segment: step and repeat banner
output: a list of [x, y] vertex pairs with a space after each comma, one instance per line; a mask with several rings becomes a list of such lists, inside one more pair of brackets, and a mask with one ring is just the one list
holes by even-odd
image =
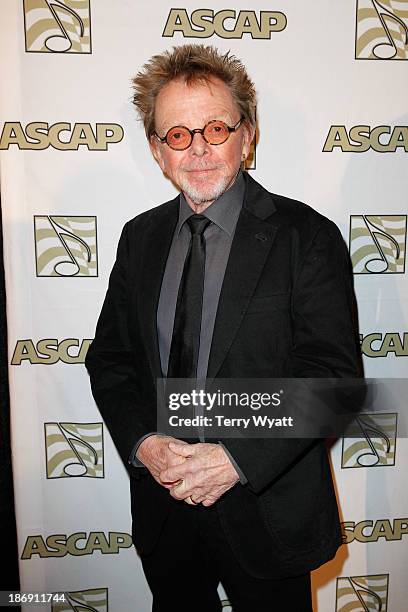
[[[66, 594], [38, 608], [43, 610], [148, 611], [152, 603], [130, 535], [131, 524], [128, 477], [91, 396], [84, 360], [92, 339], [123, 224], [132, 217], [173, 197], [175, 193], [151, 158], [142, 127], [131, 104], [131, 79], [151, 55], [176, 45], [202, 41], [241, 57], [257, 87], [259, 129], [247, 170], [269, 190], [307, 202], [338, 224], [351, 253], [359, 312], [361, 347], [367, 377], [406, 378], [408, 358], [408, 298], [406, 260], [408, 169], [408, 0], [346, 0], [342, 2], [288, 0], [224, 3], [218, 0], [209, 3], [123, 0], [1, 0], [0, 163], [8, 310], [13, 459], [22, 591]], [[408, 596], [406, 576], [408, 530], [407, 441], [397, 436], [400, 407], [391, 398], [382, 413], [360, 420], [361, 438], [337, 440], [330, 452], [344, 528], [344, 542], [335, 559], [313, 574], [315, 609], [321, 612], [406, 612]], [[225, 609], [231, 609], [220, 586]]]

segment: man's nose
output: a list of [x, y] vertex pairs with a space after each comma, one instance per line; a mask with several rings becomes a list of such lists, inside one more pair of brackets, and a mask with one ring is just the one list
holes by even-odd
[[202, 134], [198, 132], [194, 132], [192, 142], [190, 146], [191, 152], [193, 154], [201, 157], [209, 152], [209, 144], [205, 140]]

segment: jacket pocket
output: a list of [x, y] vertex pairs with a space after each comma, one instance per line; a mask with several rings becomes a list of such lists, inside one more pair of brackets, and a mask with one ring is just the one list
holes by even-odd
[[259, 296], [252, 296], [245, 314], [253, 314], [266, 313], [276, 311], [280, 311], [289, 310], [290, 306], [290, 301], [291, 293], [278, 293], [276, 294], [271, 294]]

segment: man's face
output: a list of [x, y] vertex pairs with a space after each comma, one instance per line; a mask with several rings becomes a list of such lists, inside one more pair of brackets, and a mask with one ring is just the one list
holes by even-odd
[[[244, 123], [235, 132], [231, 133], [227, 141], [219, 145], [208, 144], [200, 133], [195, 133], [191, 146], [183, 151], [172, 150], [165, 142], [161, 143], [155, 136], [151, 137], [150, 145], [153, 154], [163, 172], [184, 194], [189, 203], [197, 204], [210, 203], [216, 199], [232, 185], [239, 170], [243, 155], [247, 156], [254, 132], [253, 128]], [[188, 85], [182, 80], [173, 80], [162, 89], [157, 97], [155, 111], [155, 128], [158, 135], [163, 138], [169, 129], [175, 126], [185, 126], [192, 130], [196, 128], [203, 128], [210, 120], [221, 120], [231, 127], [240, 121], [240, 112], [228, 88], [221, 80], [213, 77], [209, 83], [201, 82]]]

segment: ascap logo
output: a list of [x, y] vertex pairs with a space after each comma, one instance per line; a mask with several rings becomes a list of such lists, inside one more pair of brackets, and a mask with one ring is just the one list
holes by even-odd
[[91, 53], [90, 0], [24, 0], [25, 45], [28, 52], [87, 53]]
[[391, 354], [397, 357], [404, 357], [408, 356], [408, 331], [401, 334], [397, 332], [389, 332], [385, 334], [379, 333], [371, 333], [364, 336], [360, 333], [360, 339], [362, 354], [371, 358], [386, 357]]
[[389, 574], [379, 574], [377, 575], [343, 577], [337, 578], [336, 587], [336, 612], [360, 612], [363, 610], [367, 612], [388, 612], [388, 604]]
[[186, 9], [172, 8], [169, 13], [162, 35], [164, 37], [173, 37], [176, 32], [181, 32], [183, 37], [196, 38], [208, 38], [215, 35], [225, 39], [242, 39], [244, 34], [248, 34], [254, 39], [271, 39], [271, 32], [279, 32], [285, 29], [287, 22], [287, 17], [280, 11], [259, 11], [259, 20], [254, 10], [242, 10], [238, 12], [230, 9], [221, 10], [217, 12], [211, 9], [198, 9], [192, 12], [190, 18]]
[[80, 591], [63, 591], [65, 602], [52, 604], [51, 612], [82, 612], [85, 610], [91, 612], [108, 612], [108, 588], [94, 588]]
[[61, 360], [65, 364], [83, 364], [92, 339], [85, 339], [81, 341], [78, 339], [70, 338], [60, 341], [54, 338], [38, 340], [36, 347], [31, 339], [19, 340], [16, 345], [10, 365], [20, 366], [22, 362], [27, 361], [32, 364], [42, 364], [51, 365], [56, 363]]
[[407, 0], [365, 0], [357, 0], [355, 51], [355, 59], [385, 60], [408, 60], [408, 19]]
[[78, 556], [92, 555], [95, 551], [99, 551], [103, 554], [118, 554], [121, 549], [130, 548], [132, 545], [132, 539], [129, 534], [120, 532], [109, 532], [107, 537], [104, 532], [78, 532], [70, 535], [62, 534], [58, 534], [50, 535], [44, 539], [42, 535], [36, 535], [28, 536], [21, 557], [22, 560], [26, 560], [38, 555], [39, 558], [62, 557], [69, 555]]
[[406, 241], [407, 233], [407, 215], [350, 215], [349, 248], [354, 274], [401, 274], [405, 272]]
[[383, 125], [372, 128], [367, 125], [358, 125], [351, 127], [348, 133], [345, 125], [334, 125], [330, 127], [322, 152], [332, 152], [334, 148], [339, 148], [342, 152], [363, 153], [371, 149], [379, 153], [394, 153], [399, 149], [408, 152], [408, 126], [389, 126]]
[[388, 466], [395, 466], [396, 441], [397, 437], [397, 421], [398, 417], [397, 413], [389, 412], [382, 413], [361, 414], [352, 421], [347, 429], [346, 434], [342, 441], [342, 453], [341, 466], [343, 469], [348, 468], [362, 468]]
[[343, 535], [343, 543], [348, 544], [356, 540], [361, 543], [376, 542], [382, 537], [387, 541], [391, 541], [402, 540], [402, 536], [408, 534], [408, 518], [401, 518], [392, 520], [392, 524], [389, 519], [380, 519], [376, 521], [369, 520], [365, 520], [358, 523], [352, 522], [346, 522], [342, 523]]
[[95, 216], [76, 216], [36, 215], [34, 219], [35, 252], [36, 260], [36, 274], [40, 277], [91, 277], [98, 276], [97, 257], [97, 229]]
[[8, 122], [4, 124], [0, 140], [0, 150], [7, 150], [12, 144], [23, 150], [44, 150], [51, 146], [59, 151], [78, 150], [79, 145], [85, 146], [91, 151], [108, 151], [108, 145], [120, 142], [124, 135], [124, 130], [119, 124], [109, 123], [96, 124], [95, 132], [90, 123], [75, 123], [72, 128], [71, 123], [63, 122], [56, 123], [50, 126], [45, 122], [32, 122], [24, 129], [20, 122]]
[[78, 477], [104, 478], [103, 447], [103, 423], [48, 422], [44, 424], [45, 436], [46, 470], [47, 479], [59, 478]]

